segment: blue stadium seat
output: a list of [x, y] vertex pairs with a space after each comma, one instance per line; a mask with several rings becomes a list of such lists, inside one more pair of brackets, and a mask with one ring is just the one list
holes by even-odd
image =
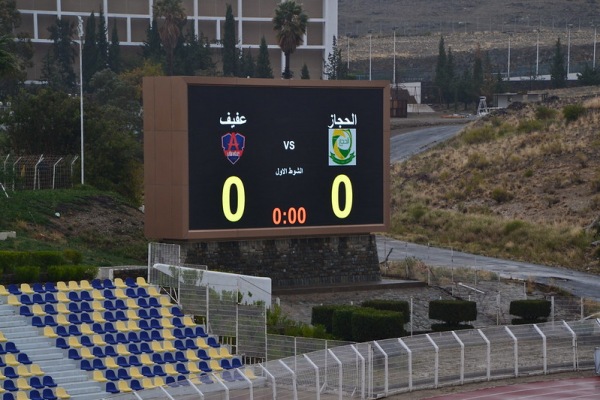
[[112, 300], [104, 300], [103, 305], [104, 308], [109, 311], [113, 311], [117, 309], [116, 308]]
[[106, 321], [113, 322], [117, 321], [112, 311], [108, 311], [108, 310], [104, 312], [103, 317]]
[[171, 364], [176, 363], [176, 362], [175, 358], [173, 354], [169, 352], [165, 352], [163, 356], [163, 359], [165, 363], [167, 363]]
[[56, 396], [51, 388], [44, 388], [42, 394], [44, 400], [58, 400], [58, 397]]
[[[33, 316], [32, 319], [32, 326], [39, 327], [44, 327], [45, 325], [43, 319], [39, 316]], [[23, 306], [26, 307], [28, 306]]]
[[127, 380], [131, 379], [131, 376], [129, 374], [127, 369], [125, 368], [119, 368], [117, 372], [117, 375], [120, 380]]
[[44, 306], [44, 310], [46, 314], [51, 315], [55, 315], [59, 313], [57, 311], [53, 304], [47, 303]]
[[94, 311], [92, 307], [89, 302], [85, 301], [87, 302], [81, 302], [80, 305], [80, 309], [82, 313], [93, 313]]
[[94, 368], [90, 362], [89, 360], [83, 359], [81, 361], [80, 367], [82, 370], [89, 371], [93, 371], [94, 369]]
[[125, 294], [130, 298], [136, 299], [140, 297], [137, 293], [135, 289], [130, 287], [125, 290]]
[[185, 341], [185, 345], [187, 349], [197, 350], [199, 348], [193, 339], [186, 339]]
[[80, 313], [81, 311], [79, 307], [78, 303], [74, 302], [70, 302], [69, 304], [68, 302], [68, 310], [72, 313]]
[[104, 349], [105, 355], [108, 357], [117, 357], [118, 355], [118, 354], [115, 349], [112, 345], [106, 345]]
[[115, 319], [118, 321], [128, 321], [128, 319], [123, 310], [116, 310], [114, 316], [115, 314]]
[[117, 331], [112, 322], [107, 322], [104, 324], [104, 328], [105, 332], [110, 333], [117, 333]]
[[93, 279], [91, 282], [91, 286], [95, 289], [101, 290], [105, 288], [104, 287], [101, 280], [99, 279]]
[[103, 296], [106, 298], [104, 299], [115, 300], [116, 298], [115, 294], [114, 296], [113, 290], [109, 289], [105, 289], [103, 292]]
[[94, 344], [90, 337], [91, 336], [83, 335], [82, 334], [81, 340], [81, 344], [86, 347], [94, 347]]
[[188, 375], [190, 372], [185, 365], [186, 364], [181, 363], [177, 363], [176, 366], [176, 371], [181, 374]]
[[45, 386], [40, 378], [41, 377], [34, 376], [29, 379], [29, 385], [35, 389], [41, 389]]
[[165, 362], [160, 354], [161, 353], [156, 353], [152, 354], [152, 359], [153, 363], [163, 365], [161, 364], [165, 364]]
[[179, 339], [177, 340], [175, 340], [173, 344], [176, 349], [182, 351], [188, 350], [187, 349], [187, 348], [184, 341]]
[[159, 309], [153, 308], [152, 307], [149, 311], [149, 315], [151, 319], [161, 319], [162, 317], [162, 316], [158, 310]]
[[143, 321], [148, 320], [151, 318], [147, 309], [144, 309], [142, 308], [138, 310], [138, 315], [141, 319], [140, 323], [141, 322], [145, 322]]
[[57, 293], [58, 291], [58, 290], [53, 282], [48, 282], [44, 284], [44, 288], [46, 293]]
[[210, 360], [211, 358], [208, 354], [204, 349], [200, 348], [199, 350], [198, 348], [197, 355], [198, 357], [203, 360]]
[[178, 351], [176, 352], [175, 353], [175, 361], [178, 362], [188, 362], [188, 359], [183, 351]]
[[220, 346], [220, 345], [217, 340], [214, 336], [209, 336], [206, 341], [206, 343], [210, 346], [214, 348], [219, 348]]
[[93, 362], [93, 369], [96, 370], [105, 370], [106, 368], [106, 367], [103, 360], [101, 359], [94, 359]]
[[92, 326], [92, 330], [97, 334], [104, 334], [105, 332], [104, 325], [100, 323], [93, 323]]
[[81, 336], [82, 334], [77, 325], [69, 325], [69, 327], [68, 331], [70, 336]]
[[92, 349], [92, 354], [97, 358], [103, 358], [107, 356], [104, 353], [103, 347], [99, 346], [94, 346]]
[[56, 297], [53, 292], [47, 292], [44, 296], [45, 303], [55, 304], [59, 302], [58, 301], [56, 298]]
[[19, 308], [19, 314], [23, 316], [30, 317], [31, 317], [34, 315], [29, 306], [25, 305], [21, 305]]
[[140, 343], [141, 341], [137, 333], [135, 332], [128, 332], [127, 335], [127, 342], [130, 343]]
[[130, 365], [127, 358], [124, 356], [118, 356], [116, 360], [117, 365], [123, 368], [128, 368]]
[[142, 364], [137, 356], [138, 355], [130, 355], [128, 359], [128, 362], [130, 366], [134, 366], [138, 367], [142, 365]]
[[220, 365], [223, 369], [228, 370], [232, 369], [233, 368], [229, 359], [228, 359], [225, 358], [220, 360]]
[[190, 338], [195, 338], [198, 336], [195, 329], [191, 327], [187, 327], [185, 328], [184, 329], [184, 333], [185, 337]]
[[130, 343], [128, 347], [128, 351], [132, 354], [137, 355], [141, 354], [142, 352], [136, 343]]
[[39, 305], [45, 304], [45, 300], [43, 295], [40, 293], [34, 293], [32, 297], [32, 300], [34, 304], [41, 304]]
[[234, 382], [235, 380], [235, 378], [231, 372], [232, 371], [230, 371], [225, 370], [221, 372], [221, 377], [227, 382]]
[[149, 298], [150, 296], [146, 290], [146, 289], [142, 287], [138, 287], [140, 288], [137, 288], [137, 293], [138, 297], [143, 298]]
[[119, 390], [114, 382], [107, 382], [106, 384], [105, 391], [109, 393], [116, 394], [120, 392], [120, 390]]
[[68, 358], [74, 360], [81, 360], [82, 358], [80, 354], [79, 353], [78, 349], [74, 348], [69, 348], [68, 353]]
[[[35, 388], [29, 391], [29, 399], [32, 400], [44, 400], [38, 389], [42, 389], [40, 388]], [[30, 386], [32, 386], [30, 382]]]
[[67, 349], [70, 347], [64, 337], [58, 337], [55, 344], [57, 348], [66, 349]]
[[55, 319], [53, 315], [47, 315], [45, 316], [44, 317], [44, 323], [43, 321], [44, 326], [54, 326], [52, 327], [58, 326], [58, 324]]
[[25, 305], [33, 305], [33, 302], [31, 298], [28, 294], [21, 294], [20, 297], [20, 302]]
[[177, 383], [176, 377], [172, 376], [167, 376], [165, 380], [165, 383], [170, 386], [173, 387], [179, 386], [178, 385], [178, 381]]
[[10, 392], [5, 392], [3, 395], [2, 399], [5, 400], [15, 400], [15, 399], [14, 395]]
[[155, 376], [159, 376], [163, 377], [167, 375], [164, 371], [161, 365], [154, 365], [152, 372], [153, 372]]
[[116, 287], [112, 281], [113, 280], [107, 279], [106, 278], [103, 282], [103, 285], [105, 289], [112, 289], [112, 290], [116, 289]]
[[20, 376], [19, 375], [15, 369], [15, 368], [11, 366], [7, 366], [6, 368], [5, 366], [4, 375], [5, 377], [11, 379], [16, 379]]
[[185, 339], [187, 338], [184, 332], [185, 331], [180, 328], [174, 328], [172, 332], [173, 336], [178, 339]]
[[20, 353], [20, 351], [17, 347], [15, 343], [11, 341], [7, 341], [4, 346], [7, 353], [11, 353], [15, 354]]
[[[153, 352], [148, 342], [149, 341], [145, 341], [141, 343], [140, 344], [140, 350], [142, 353], [149, 354]], [[144, 332], [143, 332], [141, 333], [146, 333]]]
[[139, 380], [133, 379], [132, 379], [130, 383], [130, 385], [131, 389], [135, 391], [139, 391], [144, 389]]
[[[93, 319], [91, 317], [89, 312], [84, 312], [82, 311], [80, 315], [80, 319], [81, 323], [92, 324], [94, 323]], [[87, 303], [80, 303], [83, 304], [89, 304]]]
[[172, 319], [172, 323], [175, 327], [180, 328], [185, 328], [185, 327], [184, 323], [183, 323], [181, 318], [177, 317], [175, 317]]
[[69, 291], [71, 292], [68, 292], [68, 297], [70, 301], [75, 302], [80, 302], [81, 300], [77, 292], [73, 291]]
[[114, 345], [118, 344], [118, 342], [115, 336], [115, 335], [108, 333], [104, 335], [104, 341], [108, 344]]
[[[81, 323], [81, 322], [77, 314], [73, 313], [69, 313], [71, 314], [68, 314], [68, 322], [71, 324], [76, 325], [80, 325]], [[71, 304], [73, 304], [72, 302]]]
[[151, 333], [151, 340], [161, 341], [165, 340], [164, 339], [161, 334], [159, 330], [152, 330]]
[[140, 371], [143, 376], [151, 378], [155, 376], [153, 372], [152, 371], [151, 367], [147, 366], [142, 366], [141, 371]]
[[46, 387], [57, 387], [57, 385], [53, 379], [52, 376], [48, 375], [44, 375], [42, 379], [43, 385]]
[[91, 294], [86, 290], [82, 290], [80, 293], [80, 298], [82, 302], [92, 302], [93, 300], [93, 298]]
[[162, 306], [159, 301], [158, 298], [152, 297], [151, 296], [148, 300], [148, 303], [149, 307], [156, 308], [161, 308]]
[[233, 357], [231, 360], [232, 367], [235, 368], [241, 368], [243, 365], [241, 358], [237, 357]]
[[148, 302], [145, 298], [138, 298], [137, 301], [138, 306], [143, 309], [147, 309], [151, 307]]
[[124, 344], [128, 344], [129, 342], [126, 334], [122, 332], [118, 332], [116, 335], [116, 341], [119, 343]]
[[9, 379], [6, 379], [3, 386], [5, 390], [12, 392], [14, 392], [18, 391], [18, 389], [13, 380]]
[[123, 299], [116, 299], [114, 305], [116, 309], [121, 310], [126, 310], [129, 308]]
[[111, 381], [118, 381], [119, 379], [116, 372], [115, 371], [111, 369], [107, 369], [105, 373], [105, 378]]
[[130, 277], [127, 277], [125, 280], [125, 284], [129, 287], [133, 288], [137, 288], [138, 286], [138, 285], [134, 279]]
[[173, 306], [170, 311], [172, 315], [176, 317], [183, 318], [184, 316], [183, 312], [181, 310], [178, 306]]
[[161, 322], [157, 319], [151, 319], [150, 322], [150, 327], [155, 330], [162, 330], [163, 328]]
[[9, 284], [7, 287], [7, 289], [10, 294], [17, 295], [21, 295], [22, 293], [20, 289], [19, 285], [15, 284]]
[[207, 361], [203, 360], [200, 360], [198, 364], [199, 369], [203, 371], [208, 373], [213, 371], [212, 370], [209, 365]]
[[37, 282], [32, 285], [32, 290], [33, 288], [34, 292], [42, 294], [46, 292], [45, 288], [44, 287], [41, 283]]

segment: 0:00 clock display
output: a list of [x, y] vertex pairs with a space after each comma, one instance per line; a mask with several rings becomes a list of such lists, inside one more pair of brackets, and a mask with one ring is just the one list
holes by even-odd
[[291, 207], [286, 211], [282, 212], [280, 208], [274, 208], [272, 213], [273, 221], [275, 225], [285, 224], [289, 223], [290, 225], [299, 224], [305, 224], [306, 220], [307, 213], [304, 207], [295, 208]]

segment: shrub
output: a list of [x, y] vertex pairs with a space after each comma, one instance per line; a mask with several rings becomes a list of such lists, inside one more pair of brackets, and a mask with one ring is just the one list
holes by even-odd
[[498, 203], [504, 203], [509, 201], [513, 199], [514, 196], [509, 192], [505, 189], [500, 187], [497, 187], [492, 190], [491, 194], [491, 198], [497, 202]]
[[541, 130], [543, 129], [543, 125], [540, 121], [534, 120], [524, 120], [519, 123], [519, 124], [517, 128], [518, 131], [524, 133], [528, 133]]
[[535, 115], [537, 120], [548, 120], [553, 119], [556, 117], [557, 111], [554, 109], [544, 106], [538, 106], [535, 112]]
[[364, 342], [389, 338], [394, 338], [404, 336], [405, 332], [403, 328], [404, 322], [403, 314], [394, 311], [376, 310], [362, 307], [356, 309], [352, 314], [352, 337], [354, 341], [360, 342]]
[[312, 308], [311, 317], [311, 323], [314, 327], [314, 325], [323, 325], [328, 333], [332, 333], [333, 331], [332, 320], [333, 322], [333, 314], [336, 308], [341, 307], [338, 305], [322, 305], [320, 306], [316, 306]]
[[384, 310], [400, 312], [406, 317], [410, 316], [410, 304], [406, 301], [392, 300], [376, 299], [364, 301], [361, 305], [361, 307], [366, 307], [380, 310]]
[[537, 320], [541, 318], [546, 318], [550, 315], [551, 307], [551, 302], [547, 300], [515, 300], [510, 303], [509, 313], [512, 315], [517, 316], [525, 320]]
[[32, 266], [20, 266], [15, 268], [14, 273], [14, 277], [13, 281], [17, 283], [31, 283], [38, 282], [40, 277], [40, 267]]
[[488, 142], [495, 140], [496, 136], [493, 128], [485, 126], [485, 127], [471, 129], [467, 131], [461, 135], [461, 140], [466, 144], [476, 144]]
[[353, 340], [352, 327], [352, 316], [355, 311], [359, 309], [359, 307], [349, 306], [340, 306], [335, 309], [332, 316], [332, 329], [331, 333], [338, 339], [349, 341]]
[[489, 160], [483, 154], [479, 153], [473, 153], [468, 156], [466, 166], [470, 168], [484, 169], [488, 167], [490, 164]]
[[54, 282], [61, 281], [67, 282], [71, 280], [77, 281], [84, 280], [90, 280], [95, 278], [98, 271], [97, 267], [84, 265], [58, 265], [49, 267], [45, 271], [45, 280]]
[[46, 267], [56, 265], [60, 265], [65, 264], [66, 261], [64, 257], [62, 252], [56, 251], [38, 251], [29, 253], [30, 261], [31, 265], [34, 265], [42, 267]]
[[429, 302], [429, 318], [431, 319], [444, 321], [446, 324], [457, 325], [462, 322], [473, 321], [477, 319], [477, 307], [476, 302], [461, 300], [435, 300]]
[[586, 109], [580, 104], [574, 104], [570, 105], [566, 105], [563, 109], [563, 116], [568, 123], [576, 121], [578, 118], [586, 112]]
[[64, 260], [73, 264], [81, 264], [83, 260], [83, 258], [82, 254], [78, 251], [71, 249], [67, 249], [63, 251], [63, 256]]

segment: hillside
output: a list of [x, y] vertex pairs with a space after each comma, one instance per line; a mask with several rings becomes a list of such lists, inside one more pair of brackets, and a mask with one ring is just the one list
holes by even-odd
[[71, 248], [80, 251], [84, 258], [84, 263], [98, 266], [140, 264], [145, 264], [147, 255], [147, 243], [143, 235], [143, 214], [136, 208], [112, 193], [98, 191], [87, 187], [69, 190], [59, 190], [25, 191], [9, 192], [10, 197], [0, 196], [0, 231], [16, 231], [17, 238], [0, 241], [0, 250], [42, 250]]
[[[597, 240], [600, 232], [600, 139], [597, 128], [600, 118], [600, 99], [593, 87], [552, 92], [543, 104], [516, 104], [511, 108], [488, 116], [474, 123], [456, 138], [393, 168], [392, 196], [393, 232], [400, 238], [435, 245], [452, 247], [475, 253], [563, 266], [593, 272], [600, 272], [598, 258], [600, 254], [592, 243]], [[582, 113], [576, 120], [570, 122], [565, 119], [565, 109], [574, 104], [583, 105], [570, 110]]]

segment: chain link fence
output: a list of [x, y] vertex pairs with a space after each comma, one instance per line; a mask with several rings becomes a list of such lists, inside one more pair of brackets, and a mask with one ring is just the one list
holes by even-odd
[[5, 191], [55, 189], [71, 188], [78, 180], [76, 176], [79, 164], [77, 155], [60, 156], [44, 155], [24, 155], [20, 156], [11, 154], [5, 155], [0, 154], [0, 183]]

